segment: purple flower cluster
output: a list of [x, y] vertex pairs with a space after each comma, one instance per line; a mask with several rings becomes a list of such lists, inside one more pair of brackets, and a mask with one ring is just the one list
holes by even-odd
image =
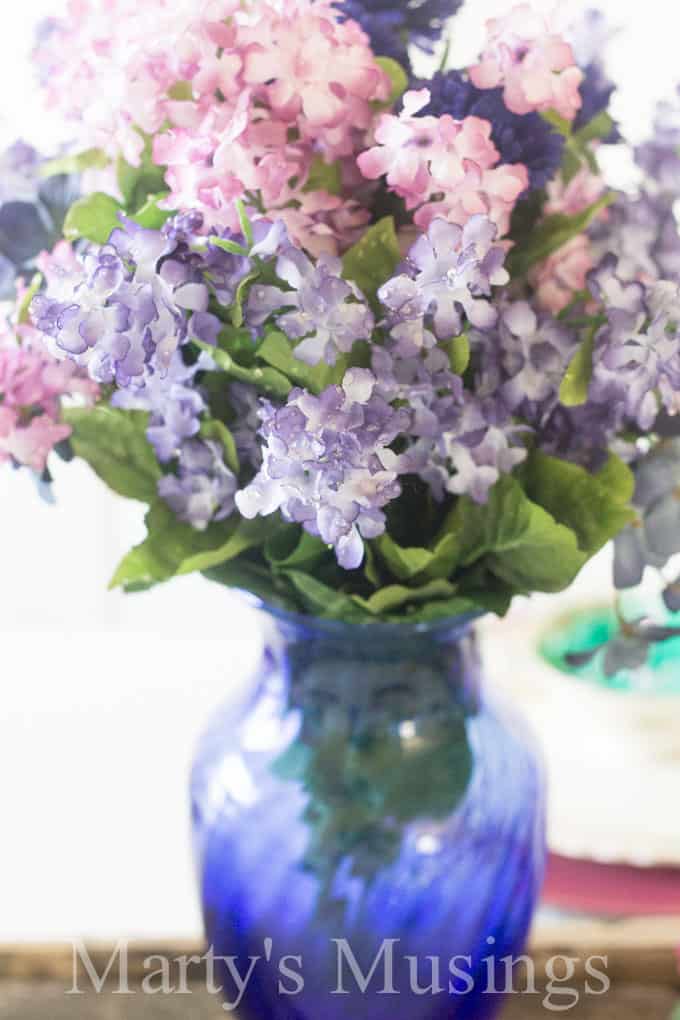
[[[569, 408], [557, 405], [541, 423], [539, 431], [541, 446], [550, 452], [594, 467], [604, 459], [608, 450], [615, 446], [616, 436], [627, 428], [647, 432], [653, 428], [662, 406], [672, 415], [680, 412], [680, 288], [676, 284], [664, 281], [646, 286], [638, 282], [630, 282], [618, 275], [617, 259], [610, 255], [588, 276], [591, 294], [602, 306], [607, 321], [597, 330], [594, 339], [593, 366], [587, 401], [581, 406]], [[619, 452], [627, 453], [622, 444]]]
[[391, 57], [406, 67], [410, 66], [408, 51], [409, 45], [413, 45], [429, 53], [433, 52], [436, 42], [440, 39], [446, 20], [454, 15], [462, 5], [463, 0], [413, 0], [409, 3], [395, 4], [393, 0], [344, 0], [340, 9], [343, 14], [359, 23], [370, 38], [373, 51], [379, 56]]
[[440, 219], [434, 220], [427, 234], [422, 235], [409, 251], [404, 272], [387, 282], [380, 290], [378, 295], [387, 312], [387, 325], [400, 353], [408, 354], [425, 347], [460, 336], [463, 330], [465, 318], [478, 329], [491, 329], [497, 321], [497, 313], [490, 300], [493, 286], [503, 286], [510, 278], [504, 268], [505, 250], [496, 243], [497, 231], [493, 223], [484, 215], [474, 215], [463, 228]]
[[278, 325], [291, 340], [299, 341], [294, 352], [298, 359], [312, 366], [322, 361], [334, 365], [339, 353], [348, 353], [357, 341], [370, 339], [374, 326], [373, 316], [357, 286], [342, 279], [342, 264], [340, 259], [321, 253], [315, 265], [300, 248], [287, 247], [279, 256], [276, 263], [276, 274], [290, 289], [258, 283], [251, 289], [247, 309], [247, 322], [256, 330], [274, 316]]
[[159, 494], [182, 522], [188, 523], [198, 530], [205, 530], [212, 521], [219, 521], [231, 515], [235, 508], [235, 495], [238, 485], [237, 479], [224, 463], [222, 448], [215, 442], [188, 438], [180, 448], [177, 474], [166, 474], [158, 484]]
[[294, 390], [283, 408], [263, 402], [261, 435], [264, 441], [262, 468], [249, 486], [236, 495], [236, 504], [242, 515], [249, 518], [280, 510], [284, 519], [301, 524], [309, 532], [335, 548], [340, 565], [348, 570], [358, 567], [363, 559], [363, 540], [377, 537], [386, 530], [384, 506], [400, 494], [396, 456], [389, 447], [399, 434], [407, 430], [410, 416], [406, 410], [395, 410], [376, 393], [376, 381], [370, 370], [350, 369], [345, 376], [342, 387], [332, 385], [317, 397], [303, 390]]
[[196, 381], [198, 372], [210, 370], [214, 365], [209, 355], [203, 353], [192, 366], [185, 365], [179, 350], [174, 353], [165, 373], [150, 373], [139, 387], [131, 385], [126, 388], [116, 390], [111, 399], [112, 406], [124, 409], [148, 411], [150, 415], [147, 436], [161, 463], [166, 463], [177, 457], [184, 441], [197, 435], [200, 429], [200, 416], [208, 407], [203, 391]]
[[65, 301], [54, 299], [49, 291], [34, 298], [32, 313], [37, 327], [54, 340], [56, 347], [88, 370], [94, 380], [101, 383], [115, 383], [120, 387], [141, 384], [152, 373], [166, 374], [175, 353], [192, 335], [213, 342], [220, 323], [207, 311], [210, 291], [200, 269], [165, 237], [157, 231], [147, 230], [126, 220], [122, 228], [114, 230], [107, 244], [100, 248], [89, 249], [83, 258], [81, 276], [71, 281], [72, 297]]
[[458, 121], [472, 115], [489, 121], [492, 127], [491, 138], [499, 153], [501, 164], [524, 164], [528, 169], [531, 189], [541, 189], [555, 177], [561, 165], [565, 142], [565, 138], [537, 113], [521, 115], [512, 113], [505, 104], [502, 88], [479, 89], [460, 71], [437, 72], [429, 81], [420, 83], [430, 91], [430, 101], [419, 114], [438, 116], [448, 114]]

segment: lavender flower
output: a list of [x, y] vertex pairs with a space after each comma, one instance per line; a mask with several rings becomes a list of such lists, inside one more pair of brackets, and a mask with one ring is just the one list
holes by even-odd
[[196, 382], [196, 374], [215, 368], [209, 355], [203, 353], [192, 366], [185, 365], [180, 351], [176, 350], [165, 374], [157, 373], [148, 374], [141, 386], [118, 390], [112, 395], [111, 402], [113, 407], [148, 411], [150, 415], [147, 436], [160, 462], [165, 463], [178, 456], [184, 441], [197, 435], [200, 429], [200, 416], [208, 408], [204, 394]]
[[503, 372], [507, 380], [502, 384], [500, 393], [507, 406], [514, 412], [527, 402], [536, 403], [556, 399], [568, 365], [579, 343], [575, 334], [550, 316], [539, 317], [527, 302], [515, 302], [502, 311], [498, 334]]
[[409, 67], [408, 48], [411, 44], [431, 54], [443, 31], [446, 20], [454, 15], [462, 5], [462, 0], [421, 0], [397, 5], [391, 0], [345, 0], [340, 7], [341, 14], [357, 21], [370, 37], [373, 51], [379, 56], [392, 57], [405, 67]]
[[491, 489], [503, 475], [511, 473], [526, 457], [527, 451], [519, 442], [527, 429], [510, 425], [503, 428], [489, 424], [483, 407], [475, 398], [468, 396], [456, 428], [444, 432], [434, 440], [420, 440], [405, 456], [406, 461], [431, 488], [436, 499], [443, 500], [447, 494], [468, 495], [479, 504], [486, 504]]
[[472, 115], [489, 121], [492, 127], [492, 140], [500, 155], [500, 164], [525, 164], [529, 172], [530, 190], [542, 188], [555, 177], [561, 165], [565, 140], [546, 120], [536, 113], [517, 115], [508, 110], [503, 97], [503, 88], [479, 89], [470, 82], [461, 71], [452, 70], [445, 72], [438, 72], [429, 80], [420, 84], [430, 90], [430, 103], [420, 111], [420, 115], [440, 116], [448, 114], [458, 121]]
[[656, 116], [654, 122], [652, 139], [636, 149], [636, 159], [639, 165], [653, 183], [654, 191], [672, 195], [677, 197], [680, 193], [680, 86], [675, 99], [658, 104]]
[[273, 316], [280, 327], [290, 339], [302, 341], [295, 346], [295, 354], [298, 359], [312, 365], [324, 361], [329, 365], [335, 364], [339, 353], [348, 353], [358, 340], [369, 340], [374, 327], [374, 318], [356, 284], [342, 280], [342, 264], [340, 259], [321, 253], [315, 266], [301, 250], [290, 247], [279, 256], [276, 267], [277, 276], [292, 289], [286, 291], [278, 287], [256, 283], [250, 291], [246, 320], [257, 329]]
[[406, 272], [387, 282], [380, 290], [378, 296], [386, 308], [393, 335], [399, 343], [403, 339], [398, 330], [400, 324], [431, 316], [434, 333], [439, 340], [446, 340], [459, 336], [463, 329], [463, 313], [478, 329], [488, 329], [496, 325], [497, 313], [489, 301], [492, 286], [507, 284], [509, 277], [503, 266], [505, 254], [503, 248], [495, 244], [497, 233], [495, 226], [484, 215], [474, 215], [463, 228], [441, 219], [434, 220], [426, 234], [421, 236], [408, 253]]
[[224, 464], [221, 447], [215, 442], [190, 439], [182, 444], [179, 454], [178, 474], [165, 475], [158, 484], [159, 495], [170, 507], [180, 520], [201, 531], [206, 529], [211, 521], [218, 521], [230, 516], [235, 507], [234, 498], [238, 484], [235, 476]]
[[[107, 245], [88, 249], [83, 259], [81, 275], [72, 280], [72, 298], [66, 301], [51, 298], [50, 291], [33, 299], [32, 312], [37, 328], [55, 341], [56, 348], [87, 369], [92, 378], [101, 383], [115, 383], [119, 386], [141, 385], [151, 373], [167, 373], [175, 351], [193, 336], [213, 343], [220, 327], [218, 320], [207, 311], [210, 293], [205, 266], [181, 246], [176, 248], [162, 233], [145, 229], [125, 219], [122, 229], [114, 230]], [[62, 280], [60, 293], [66, 284]]]
[[635, 464], [636, 486], [633, 502], [638, 512], [638, 519], [617, 536], [615, 543], [614, 579], [617, 588], [622, 589], [635, 587], [640, 584], [647, 566], [661, 569], [672, 556], [680, 551], [680, 497], [678, 491], [678, 479], [680, 475], [680, 440], [673, 440], [659, 445]]
[[330, 386], [318, 398], [301, 389], [292, 392], [285, 406], [279, 409], [263, 401], [261, 434], [264, 441], [262, 468], [250, 485], [235, 496], [239, 511], [248, 519], [280, 510], [285, 520], [296, 522], [334, 548], [340, 565], [346, 569], [358, 568], [363, 558], [363, 539], [376, 537], [385, 531], [384, 506], [400, 494], [396, 456], [389, 448], [396, 437], [408, 428], [410, 416], [406, 410], [395, 410], [375, 393], [376, 380], [368, 370], [352, 369], [346, 374], [342, 387]]

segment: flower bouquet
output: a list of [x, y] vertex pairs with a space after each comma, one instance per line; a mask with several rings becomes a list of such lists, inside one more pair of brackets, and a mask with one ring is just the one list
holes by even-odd
[[[679, 410], [680, 344], [678, 331], [680, 242], [671, 210], [678, 184], [677, 130], [669, 108], [639, 157], [650, 185], [635, 198], [609, 191], [596, 163], [599, 147], [622, 139], [607, 109], [612, 88], [598, 59], [602, 29], [596, 18], [563, 37], [525, 4], [489, 24], [484, 51], [475, 65], [415, 80], [406, 44], [432, 52], [456, 3], [433, 0], [397, 11], [382, 3], [293, 0], [115, 3], [80, 0], [67, 19], [44, 26], [36, 53], [51, 109], [65, 116], [74, 137], [66, 155], [41, 167], [42, 174], [79, 173], [83, 193], [65, 217], [65, 241], [40, 259], [40, 271], [10, 324], [2, 351], [2, 457], [44, 473], [50, 450], [84, 458], [114, 491], [149, 504], [147, 539], [120, 563], [111, 584], [135, 591], [194, 570], [291, 610], [354, 621], [430, 620], [478, 610], [505, 611], [516, 593], [561, 590], [596, 551], [634, 520], [632, 460], [657, 436], [658, 415]], [[88, 396], [87, 407], [60, 401], [76, 389]], [[679, 502], [671, 492], [668, 515], [676, 528]]]
[[[542, 795], [530, 751], [479, 694], [479, 665], [468, 621], [486, 610], [504, 614], [516, 594], [564, 590], [598, 549], [617, 538], [617, 581], [636, 585], [647, 564], [662, 568], [679, 549], [680, 235], [672, 208], [680, 193], [680, 107], [662, 106], [653, 138], [635, 152], [645, 180], [635, 195], [611, 191], [598, 165], [606, 146], [626, 144], [608, 109], [613, 89], [601, 60], [607, 30], [597, 15], [562, 31], [524, 4], [489, 22], [482, 52], [470, 67], [449, 68], [444, 29], [459, 0], [201, 0], [70, 0], [67, 18], [44, 24], [35, 51], [52, 117], [63, 116], [68, 146], [52, 161], [15, 148], [9, 164], [28, 196], [12, 223], [45, 223], [45, 180], [80, 189], [63, 222], [63, 239], [41, 255], [31, 242], [0, 268], [20, 277], [0, 349], [0, 457], [50, 485], [50, 458], [80, 456], [116, 493], [147, 504], [147, 537], [117, 565], [111, 584], [134, 593], [191, 571], [253, 595], [279, 619], [258, 675], [258, 693], [244, 716], [227, 715], [201, 746], [192, 791], [208, 934], [218, 948], [253, 951], [264, 932], [297, 958], [300, 946], [316, 960], [314, 982], [300, 988], [296, 1017], [335, 1017], [454, 1016], [448, 995], [436, 1015], [399, 963], [403, 1007], [372, 997], [328, 999], [329, 958], [319, 956], [319, 936], [352, 928], [364, 948], [395, 932], [424, 960], [441, 958], [445, 934], [480, 968], [480, 945], [512, 950], [522, 943], [540, 884]], [[675, 630], [626, 620], [607, 657], [614, 670]], [[279, 977], [273, 965], [243, 999], [244, 1016], [283, 1017]], [[488, 1016], [475, 968], [448, 991], [470, 995], [464, 1016]], [[667, 572], [667, 607], [678, 608], [678, 582]], [[424, 80], [410, 61], [441, 68]]]

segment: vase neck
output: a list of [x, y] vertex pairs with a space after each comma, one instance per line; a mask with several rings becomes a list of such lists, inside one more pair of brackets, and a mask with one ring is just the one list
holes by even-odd
[[290, 704], [309, 715], [347, 719], [349, 725], [364, 728], [400, 726], [428, 717], [475, 713], [479, 705], [480, 662], [475, 632], [469, 620], [457, 620], [425, 626], [403, 625], [362, 625], [302, 618], [270, 617], [265, 654], [275, 659], [277, 668], [274, 673], [283, 679]]

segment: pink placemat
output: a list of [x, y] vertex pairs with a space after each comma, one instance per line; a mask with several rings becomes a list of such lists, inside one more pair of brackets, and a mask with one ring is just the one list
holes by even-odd
[[572, 859], [552, 854], [549, 859], [543, 898], [547, 904], [563, 909], [602, 915], [680, 915], [680, 868], [639, 868], [622, 865], [610, 865], [584, 860]]

